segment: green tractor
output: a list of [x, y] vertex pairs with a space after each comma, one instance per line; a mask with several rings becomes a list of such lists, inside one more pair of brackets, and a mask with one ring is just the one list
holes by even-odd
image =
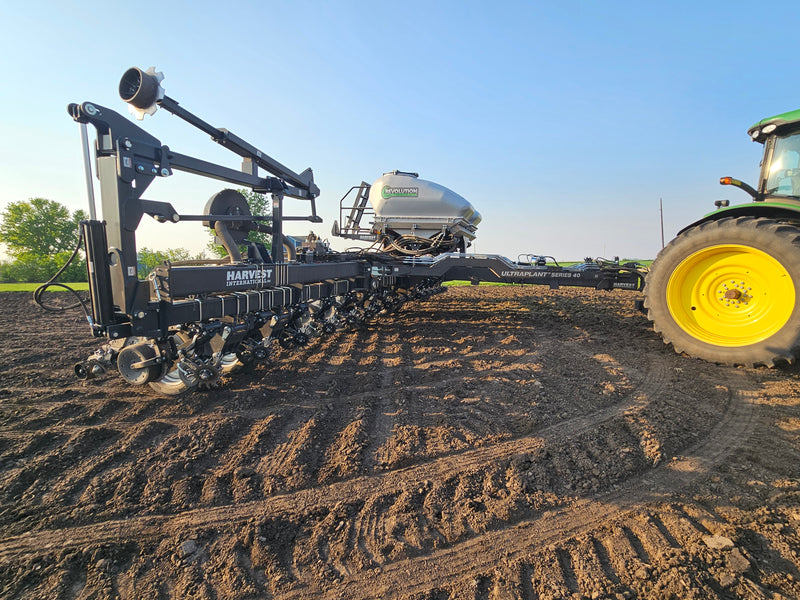
[[721, 178], [720, 184], [737, 186], [752, 196], [752, 202], [734, 206], [725, 201], [716, 201], [717, 210], [685, 228], [657, 255], [646, 280], [644, 305], [656, 331], [679, 352], [716, 363], [753, 366], [795, 362], [800, 350], [800, 154], [800, 109], [759, 121], [748, 130], [751, 140], [764, 144], [764, 154], [757, 189], [731, 177]]

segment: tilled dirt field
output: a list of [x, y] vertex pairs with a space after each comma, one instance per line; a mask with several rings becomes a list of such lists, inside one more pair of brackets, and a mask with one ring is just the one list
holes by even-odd
[[529, 287], [463, 287], [406, 308], [358, 332], [341, 332], [293, 352], [278, 351], [274, 363], [225, 382], [222, 388], [173, 399], [123, 384], [118, 376], [81, 384], [72, 376], [72, 364], [86, 357], [96, 346], [83, 319], [45, 314], [24, 293], [0, 296], [0, 595], [4, 598], [353, 598], [453, 599], [654, 598], [799, 598], [800, 590], [800, 368], [768, 370], [720, 367], [677, 355], [656, 337], [644, 316], [634, 310], [635, 293]]

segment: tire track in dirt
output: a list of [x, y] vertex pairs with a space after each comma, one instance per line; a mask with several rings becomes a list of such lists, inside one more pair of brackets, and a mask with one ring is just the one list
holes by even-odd
[[372, 473], [379, 469], [385, 468], [385, 464], [379, 457], [380, 448], [384, 445], [391, 436], [394, 428], [397, 409], [394, 398], [395, 391], [394, 386], [407, 372], [413, 358], [410, 344], [398, 344], [400, 333], [396, 334], [385, 341], [385, 349], [391, 350], [392, 358], [384, 361], [384, 367], [380, 383], [369, 395], [373, 401], [367, 409], [364, 426], [364, 441], [362, 453], [363, 469], [366, 473]]
[[[503, 580], [511, 580], [507, 595], [495, 594], [499, 598], [517, 598], [524, 599], [569, 597], [604, 598], [652, 597], [654, 590], [648, 581], [655, 570], [664, 570], [664, 563], [674, 567], [686, 561], [690, 549], [695, 549], [698, 542], [708, 531], [685, 517], [681, 509], [673, 506], [661, 507], [657, 516], [648, 509], [637, 508], [621, 513], [581, 534], [580, 532], [567, 539], [561, 539], [542, 547], [532, 547], [531, 553], [513, 565], [519, 577], [505, 577], [496, 570], [486, 578], [495, 584], [495, 589], [502, 586]], [[687, 596], [700, 589], [704, 598], [730, 598], [711, 577], [687, 585], [687, 579], [678, 582]], [[687, 575], [678, 570], [680, 579]]]
[[[650, 517], [649, 522], [635, 526], [637, 533], [630, 528], [620, 527], [593, 540], [594, 556], [589, 558], [604, 574], [600, 586], [578, 585], [578, 577], [584, 582], [596, 582], [597, 568], [580, 568], [584, 559], [569, 557], [562, 541], [599, 528], [612, 519], [624, 523], [643, 516], [640, 506], [667, 499], [673, 493], [688, 486], [696, 479], [705, 475], [747, 440], [753, 417], [752, 393], [739, 387], [748, 384], [743, 377], [732, 377], [739, 385], [732, 388], [730, 409], [704, 440], [670, 463], [625, 482], [619, 491], [578, 500], [571, 506], [554, 510], [548, 516], [525, 521], [421, 557], [384, 564], [378, 574], [361, 575], [358, 585], [349, 585], [347, 580], [339, 583], [335, 592], [329, 592], [320, 597], [370, 598], [376, 589], [385, 591], [385, 597], [394, 597], [397, 589], [410, 598], [429, 589], [431, 580], [449, 580], [453, 573], [480, 573], [494, 570], [498, 556], [486, 548], [503, 548], [503, 562], [520, 561], [525, 573], [537, 573], [523, 589], [530, 590], [518, 597], [535, 599], [540, 591], [545, 590], [555, 598], [594, 589], [612, 589], [623, 578], [629, 578], [629, 563], [648, 564], [652, 555], [674, 547], [679, 536], [685, 539], [687, 534], [673, 533], [663, 524], [663, 517]], [[526, 559], [531, 551], [542, 546], [553, 547], [534, 560]], [[684, 518], [684, 527], [693, 530], [692, 538], [707, 530], [696, 526]], [[305, 590], [286, 594], [286, 598], [302, 598]], [[361, 594], [364, 578], [369, 579], [368, 594]]]
[[[314, 488], [239, 505], [201, 509], [163, 517], [143, 517], [64, 529], [35, 532], [13, 537], [0, 544], [0, 558], [4, 561], [29, 553], [36, 553], [49, 544], [64, 548], [88, 544], [109, 543], [122, 538], [148, 539], [167, 528], [198, 529], [227, 526], [270, 515], [298, 517], [345, 498], [386, 497], [429, 480], [444, 481], [454, 473], [465, 472], [539, 450], [547, 443], [542, 440], [561, 440], [571, 438], [625, 414], [638, 400], [630, 399], [625, 402], [549, 427], [532, 436], [441, 458], [432, 462], [373, 476], [338, 482], [321, 489]], [[480, 539], [494, 546], [499, 543], [506, 546], [523, 531], [528, 539], [535, 531], [537, 539], [574, 532], [580, 527], [606, 518], [644, 495], [654, 499], [687, 484], [694, 474], [708, 469], [740, 443], [746, 431], [751, 411], [742, 391], [735, 391], [725, 416], [701, 445], [653, 473], [646, 472], [632, 479], [639, 481], [620, 483], [621, 491], [604, 497], [602, 501], [578, 500], [575, 509], [557, 509], [555, 515], [547, 519], [548, 526], [539, 532], [535, 526], [538, 520], [517, 525], [508, 530], [487, 533]], [[658, 389], [664, 376], [656, 375], [648, 380]], [[467, 553], [472, 541], [467, 541], [456, 553]], [[465, 560], [481, 562], [477, 556]], [[641, 391], [647, 394], [647, 383]], [[282, 453], [274, 455], [277, 462]]]

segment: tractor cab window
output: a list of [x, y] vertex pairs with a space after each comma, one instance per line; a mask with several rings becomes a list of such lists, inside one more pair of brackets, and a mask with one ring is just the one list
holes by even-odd
[[792, 135], [775, 138], [768, 170], [766, 176], [765, 193], [771, 195], [800, 196], [800, 132], [796, 132]]

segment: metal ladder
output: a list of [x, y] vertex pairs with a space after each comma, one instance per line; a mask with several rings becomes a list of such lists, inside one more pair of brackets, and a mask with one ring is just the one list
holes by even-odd
[[[340, 201], [340, 217], [341, 227], [336, 235], [345, 238], [371, 241], [377, 239], [373, 230], [369, 227], [362, 227], [361, 222], [365, 215], [371, 216], [375, 214], [374, 211], [368, 204], [370, 185], [362, 181], [360, 185], [351, 187]], [[346, 205], [345, 202], [355, 189], [357, 192], [352, 205]], [[345, 212], [349, 210], [349, 214], [345, 217]]]

